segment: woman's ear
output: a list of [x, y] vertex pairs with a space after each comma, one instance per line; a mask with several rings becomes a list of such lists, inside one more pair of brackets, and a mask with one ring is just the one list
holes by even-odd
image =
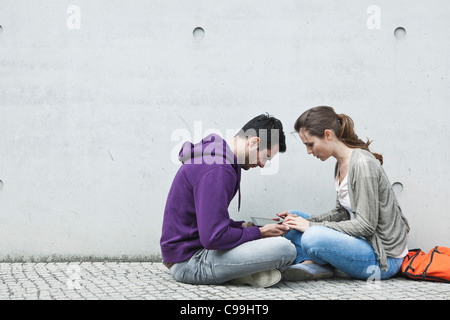
[[329, 141], [332, 141], [334, 136], [335, 136], [333, 131], [329, 129], [326, 129], [324, 132], [324, 138]]

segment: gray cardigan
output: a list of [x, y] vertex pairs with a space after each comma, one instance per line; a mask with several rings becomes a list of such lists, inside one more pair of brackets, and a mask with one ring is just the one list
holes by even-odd
[[[338, 198], [336, 200], [336, 208], [324, 214], [309, 218], [310, 226], [322, 225], [355, 237], [363, 237], [370, 243], [378, 257], [382, 270], [388, 271], [387, 256], [395, 257], [401, 254], [407, 245], [407, 236], [410, 230], [408, 222], [402, 212], [387, 176], [379, 161], [368, 151], [361, 149], [354, 149], [349, 163], [348, 184], [350, 202], [355, 218], [351, 220], [346, 209], [340, 205]], [[338, 164], [336, 164], [335, 177], [338, 171]]]

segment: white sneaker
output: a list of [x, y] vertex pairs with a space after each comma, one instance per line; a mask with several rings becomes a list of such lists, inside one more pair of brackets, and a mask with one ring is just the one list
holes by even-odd
[[332, 270], [326, 266], [320, 265], [316, 263], [307, 264], [303, 264], [299, 263], [299, 264], [292, 265], [284, 272], [283, 276], [283, 280], [290, 281], [299, 281], [321, 279], [329, 278], [334, 275]]
[[245, 284], [249, 284], [256, 287], [261, 287], [263, 288], [273, 286], [281, 280], [282, 276], [280, 271], [276, 269], [272, 269], [274, 270], [263, 271], [239, 278], [231, 280], [230, 283], [236, 285]]

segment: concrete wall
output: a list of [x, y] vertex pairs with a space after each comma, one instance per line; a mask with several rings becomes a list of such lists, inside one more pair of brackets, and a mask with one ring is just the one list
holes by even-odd
[[[288, 151], [275, 159], [271, 168], [242, 173], [242, 210], [237, 213], [237, 200], [233, 201], [229, 209], [233, 219], [245, 219], [254, 214], [269, 216], [281, 210], [296, 209], [317, 214], [332, 209], [335, 199], [333, 177], [334, 159], [323, 163], [308, 155], [299, 138], [292, 133], [294, 120], [306, 109], [318, 105], [330, 105], [354, 118], [358, 136], [373, 139], [372, 150], [384, 153], [386, 170], [392, 182], [400, 182], [403, 187], [399, 200], [412, 228], [409, 246], [428, 250], [436, 244], [450, 246], [449, 192], [450, 84], [450, 2], [446, 0], [419, 1], [293, 0], [282, 1], [134, 0], [55, 0], [35, 1], [0, 0], [0, 249], [0, 260], [113, 259], [158, 259], [160, 230], [166, 197], [173, 177], [179, 166], [171, 160], [183, 139], [189, 137], [197, 141], [211, 129], [224, 133], [239, 129], [251, 117], [267, 112], [280, 118], [286, 126]], [[204, 32], [194, 33], [195, 27], [202, 27]]]

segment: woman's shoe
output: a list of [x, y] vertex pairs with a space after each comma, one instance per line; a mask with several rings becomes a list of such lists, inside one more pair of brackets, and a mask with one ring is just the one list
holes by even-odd
[[329, 278], [333, 276], [333, 271], [328, 267], [316, 263], [304, 264], [300, 263], [298, 264], [292, 265], [284, 272], [283, 276], [283, 280], [290, 281], [300, 281], [309, 280], [324, 279]]

